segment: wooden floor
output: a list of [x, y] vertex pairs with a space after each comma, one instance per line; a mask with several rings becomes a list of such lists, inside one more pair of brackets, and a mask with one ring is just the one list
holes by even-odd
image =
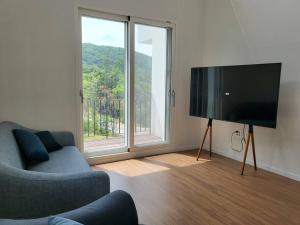
[[212, 160], [208, 160], [208, 156], [204, 154], [199, 162], [195, 160], [196, 153], [190, 150], [189, 152], [169, 154], [94, 166], [94, 169], [103, 169], [108, 172], [111, 178], [111, 190], [121, 189], [127, 191], [132, 195], [137, 206], [140, 222], [149, 225], [217, 225], [226, 224], [259, 225], [263, 224], [274, 225], [300, 225], [300, 183], [262, 170], [254, 172], [252, 167], [246, 165], [245, 175], [240, 177], [240, 163], [236, 161], [214, 154]]

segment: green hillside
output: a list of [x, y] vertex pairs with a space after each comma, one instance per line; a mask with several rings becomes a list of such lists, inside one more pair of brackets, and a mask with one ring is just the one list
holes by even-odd
[[[97, 138], [102, 138], [103, 135], [108, 136], [115, 135], [116, 131], [113, 124], [118, 121], [120, 130], [120, 122], [124, 127], [125, 119], [125, 83], [126, 79], [125, 66], [125, 52], [123, 48], [104, 46], [99, 46], [86, 43], [82, 45], [83, 82], [84, 106], [84, 128], [85, 138], [92, 134], [97, 136]], [[145, 128], [150, 122], [149, 112], [150, 108], [152, 62], [152, 58], [146, 55], [140, 53], [136, 53], [135, 58], [135, 93], [136, 107], [139, 111], [135, 115], [140, 124], [143, 122]]]
[[[120, 99], [124, 98], [125, 84], [125, 72], [124, 58], [125, 52], [123, 48], [104, 46], [98, 46], [93, 44], [85, 43], [82, 46], [83, 77], [83, 86], [85, 98], [93, 99], [97, 99], [108, 95], [111, 99]], [[136, 53], [135, 58], [136, 64], [135, 69], [136, 95], [137, 96], [145, 97], [150, 95], [151, 85], [151, 74], [152, 58], [146, 55], [140, 53]]]

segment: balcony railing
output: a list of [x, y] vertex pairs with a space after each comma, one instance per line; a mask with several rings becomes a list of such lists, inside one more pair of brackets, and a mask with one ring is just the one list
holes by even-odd
[[[125, 126], [125, 103], [124, 99], [112, 99], [108, 97], [104, 97], [99, 99], [89, 99], [85, 101], [83, 109], [84, 125], [84, 133], [85, 137], [102, 136], [107, 138], [112, 137], [124, 136], [126, 127]], [[151, 102], [150, 98], [142, 98], [137, 100], [135, 106], [135, 122], [134, 126], [135, 130], [135, 133], [140, 133], [142, 132], [151, 134]]]

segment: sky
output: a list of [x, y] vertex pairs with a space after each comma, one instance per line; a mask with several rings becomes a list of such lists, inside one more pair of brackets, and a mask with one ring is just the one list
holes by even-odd
[[[82, 17], [82, 43], [89, 43], [97, 45], [111, 46], [124, 48], [125, 38], [125, 24], [122, 22], [118, 22], [106, 20], [95, 18], [86, 17]], [[152, 56], [152, 46], [147, 44], [136, 43], [135, 49], [139, 52], [147, 55]]]

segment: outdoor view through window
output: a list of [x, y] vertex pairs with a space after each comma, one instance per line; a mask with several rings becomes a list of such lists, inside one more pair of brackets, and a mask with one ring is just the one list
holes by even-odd
[[[126, 98], [127, 60], [126, 51], [127, 47], [126, 34], [126, 29], [127, 23], [97, 18], [82, 16], [82, 81], [84, 101], [83, 106], [83, 119], [84, 151], [91, 153], [109, 154], [119, 152], [127, 146], [127, 113]], [[135, 101], [134, 124], [134, 145], [165, 142], [166, 105], [166, 71], [167, 33], [167, 29], [143, 25], [135, 25], [135, 78], [134, 87], [135, 93], [134, 97]]]

